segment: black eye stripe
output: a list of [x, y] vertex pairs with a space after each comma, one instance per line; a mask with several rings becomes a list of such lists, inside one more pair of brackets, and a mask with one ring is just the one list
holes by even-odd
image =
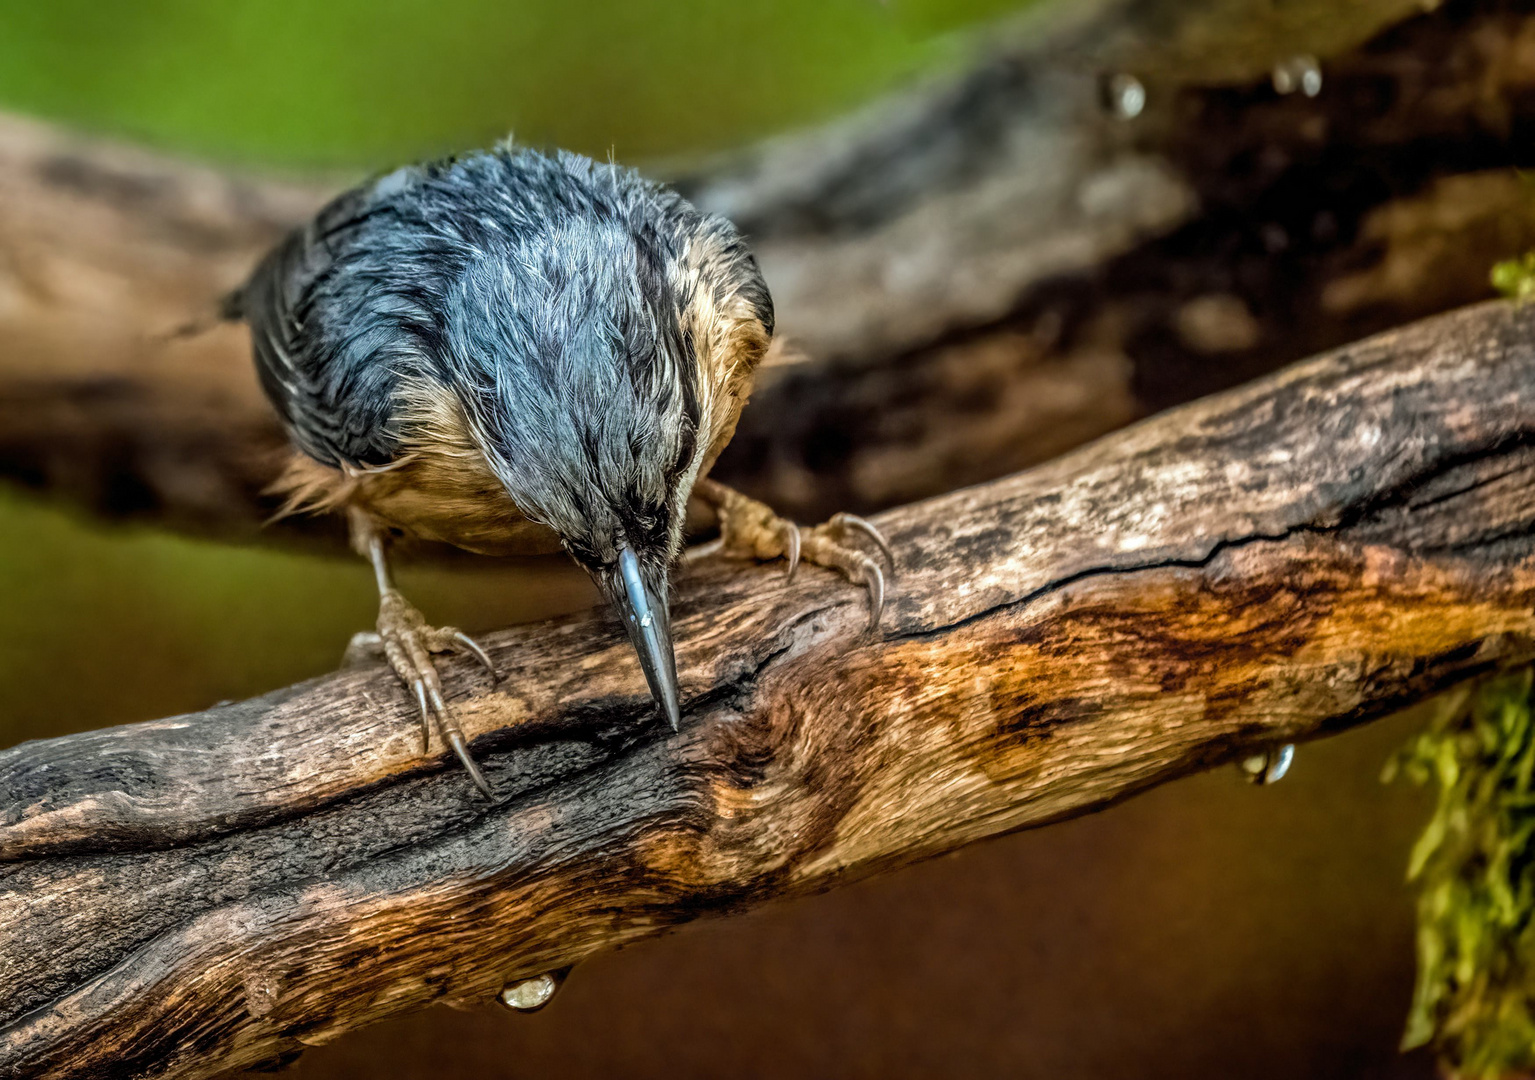
[[697, 435], [696, 420], [690, 420], [683, 430], [679, 444], [679, 454], [667, 474], [668, 487], [672, 485], [691, 464], [697, 443]]

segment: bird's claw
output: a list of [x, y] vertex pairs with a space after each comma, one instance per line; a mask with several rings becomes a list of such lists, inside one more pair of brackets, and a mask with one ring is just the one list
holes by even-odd
[[885, 591], [885, 580], [883, 572], [877, 565], [865, 570], [865, 580], [869, 590], [870, 598], [870, 611], [869, 630], [873, 631], [878, 627], [883, 611]]
[[1295, 753], [1295, 745], [1286, 743], [1247, 757], [1240, 764], [1242, 772], [1250, 782], [1256, 785], [1265, 785], [1275, 783], [1284, 777], [1290, 769]]
[[837, 570], [852, 582], [862, 582], [868, 590], [870, 609], [870, 629], [877, 628], [883, 611], [887, 582], [885, 570], [874, 559], [849, 543], [856, 536], [872, 542], [893, 572], [895, 560], [888, 541], [872, 523], [856, 515], [840, 512], [822, 524], [806, 530], [777, 515], [764, 504], [719, 485], [713, 491], [721, 521], [721, 539], [724, 550], [733, 555], [760, 559], [785, 558], [788, 565], [786, 584], [791, 583], [801, 561]]
[[434, 628], [427, 625], [422, 615], [392, 588], [381, 596], [377, 640], [386, 660], [414, 698], [420, 717], [423, 751], [429, 750], [433, 722], [465, 768], [476, 786], [487, 798], [494, 799], [487, 781], [468, 751], [466, 740], [443, 694], [440, 680], [431, 653], [464, 651], [472, 653], [494, 678], [498, 677], [490, 657], [478, 643], [455, 627]]
[[895, 557], [887, 539], [871, 522], [859, 516], [844, 512], [840, 512], [833, 516], [827, 524], [845, 530], [851, 530], [861, 533], [875, 544], [888, 564], [894, 569]]
[[484, 648], [470, 636], [455, 628], [448, 628], [442, 632], [449, 633], [452, 641], [472, 654], [486, 670], [493, 682], [500, 682], [500, 674]]
[[824, 530], [837, 535], [832, 542], [855, 557], [855, 562], [868, 589], [870, 601], [870, 630], [877, 629], [882, 614], [886, 589], [886, 577], [883, 569], [866, 555], [848, 548], [845, 543], [851, 533], [856, 533], [870, 540], [878, 549], [893, 572], [895, 564], [894, 555], [886, 538], [872, 523], [859, 516], [843, 512], [835, 515], [816, 531]]
[[787, 571], [785, 581], [786, 586], [792, 584], [801, 559], [802, 543], [802, 536], [799, 527], [791, 521], [785, 519], [781, 521], [782, 530], [785, 534], [786, 548]]

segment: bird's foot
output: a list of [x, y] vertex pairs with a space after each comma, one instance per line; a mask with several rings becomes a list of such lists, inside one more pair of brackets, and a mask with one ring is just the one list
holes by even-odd
[[836, 570], [852, 582], [865, 584], [870, 598], [870, 629], [878, 627], [884, 603], [886, 580], [884, 569], [870, 555], [849, 543], [858, 538], [872, 543], [893, 569], [893, 554], [884, 536], [871, 523], [853, 514], [839, 513], [820, 525], [804, 529], [775, 513], [771, 508], [732, 489], [707, 480], [710, 489], [706, 496], [716, 509], [720, 520], [721, 549], [730, 555], [765, 561], [784, 557], [788, 562], [788, 580], [792, 580], [800, 561]]
[[1295, 750], [1294, 744], [1283, 744], [1263, 751], [1245, 758], [1240, 764], [1242, 772], [1251, 783], [1258, 785], [1272, 784], [1283, 778], [1289, 770], [1294, 758]]
[[500, 677], [483, 648], [464, 632], [452, 627], [435, 628], [427, 625], [424, 616], [395, 589], [389, 589], [381, 595], [376, 634], [356, 634], [349, 644], [342, 665], [357, 664], [364, 656], [382, 656], [414, 697], [420, 714], [423, 750], [429, 749], [433, 723], [468, 771], [474, 783], [487, 798], [493, 798], [488, 783], [470, 755], [461, 728], [445, 700], [441, 682], [431, 654], [469, 652], [486, 668], [494, 681]]

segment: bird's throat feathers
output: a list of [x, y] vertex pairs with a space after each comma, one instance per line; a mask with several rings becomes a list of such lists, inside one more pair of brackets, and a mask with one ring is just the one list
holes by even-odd
[[428, 378], [408, 385], [402, 439], [410, 445], [447, 442], [460, 449], [467, 435], [524, 515], [551, 527], [577, 559], [590, 567], [609, 566], [626, 544], [669, 563], [679, 554], [688, 495], [731, 436], [771, 333], [771, 313], [755, 267], [733, 232], [696, 231], [677, 249], [623, 230], [584, 225], [585, 235], [564, 238], [573, 248], [604, 251], [603, 259], [569, 260], [559, 276], [522, 263], [514, 274], [494, 259], [470, 267], [453, 294], [462, 315], [453, 325], [476, 328], [477, 334], [447, 335], [442, 383]]

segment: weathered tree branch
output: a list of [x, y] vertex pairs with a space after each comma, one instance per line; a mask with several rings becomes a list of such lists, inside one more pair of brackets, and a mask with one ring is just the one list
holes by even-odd
[[[322, 203], [320, 191], [230, 176], [164, 157], [80, 139], [29, 122], [0, 117], [0, 405], [0, 472], [27, 485], [60, 493], [113, 516], [150, 516], [180, 529], [253, 534], [270, 511], [259, 496], [279, 468], [284, 438], [255, 381], [244, 328], [213, 325], [219, 297], [238, 285], [262, 252]], [[212, 326], [200, 333], [177, 334], [198, 322]]]
[[[1046, 17], [992, 39], [967, 70], [928, 80], [818, 130], [775, 140], [677, 179], [703, 205], [732, 215], [751, 233], [801, 361], [768, 372], [720, 468], [721, 476], [810, 521], [832, 510], [889, 506], [1025, 468], [1164, 406], [1232, 385], [1324, 348], [1487, 296], [1487, 267], [1535, 242], [1535, 208], [1509, 166], [1533, 164], [1523, 131], [1535, 116], [1526, 42], [1535, 21], [1498, 0], [1453, 0], [1424, 15], [1417, 0], [1151, 0], [1061, 0]], [[243, 335], [233, 326], [166, 341], [173, 328], [204, 317], [278, 233], [314, 209], [320, 189], [256, 182], [11, 122], [0, 129], [0, 474], [112, 514], [249, 539], [273, 507], [261, 499], [281, 437], [255, 383]], [[1274, 93], [1269, 68], [1298, 52], [1321, 56], [1325, 83], [1319, 98]], [[1137, 74], [1148, 90], [1146, 111], [1129, 123], [1102, 107], [1102, 80], [1116, 70]], [[296, 521], [267, 536], [291, 538]]]
[[1478, 672], [1535, 657], [1535, 308], [1488, 304], [1373, 339], [1143, 423], [1029, 473], [888, 513], [879, 522], [895, 543], [898, 583], [879, 634], [864, 636], [861, 594], [817, 570], [785, 589], [781, 569], [695, 560], [682, 573], [674, 608], [686, 718], [678, 735], [659, 725], [624, 637], [598, 614], [505, 631], [488, 640], [506, 679], [492, 689], [471, 663], [451, 664], [445, 681], [501, 802], [487, 806], [441, 746], [422, 754], [412, 704], [384, 668], [355, 669], [205, 713], [36, 742], [0, 754], [0, 1076], [203, 1076], [276, 1058], [431, 1001], [483, 1002], [509, 980], [548, 971], [696, 917], [824, 888], [1007, 831], [1077, 815], [1259, 746], [1317, 737], [1386, 713]]

